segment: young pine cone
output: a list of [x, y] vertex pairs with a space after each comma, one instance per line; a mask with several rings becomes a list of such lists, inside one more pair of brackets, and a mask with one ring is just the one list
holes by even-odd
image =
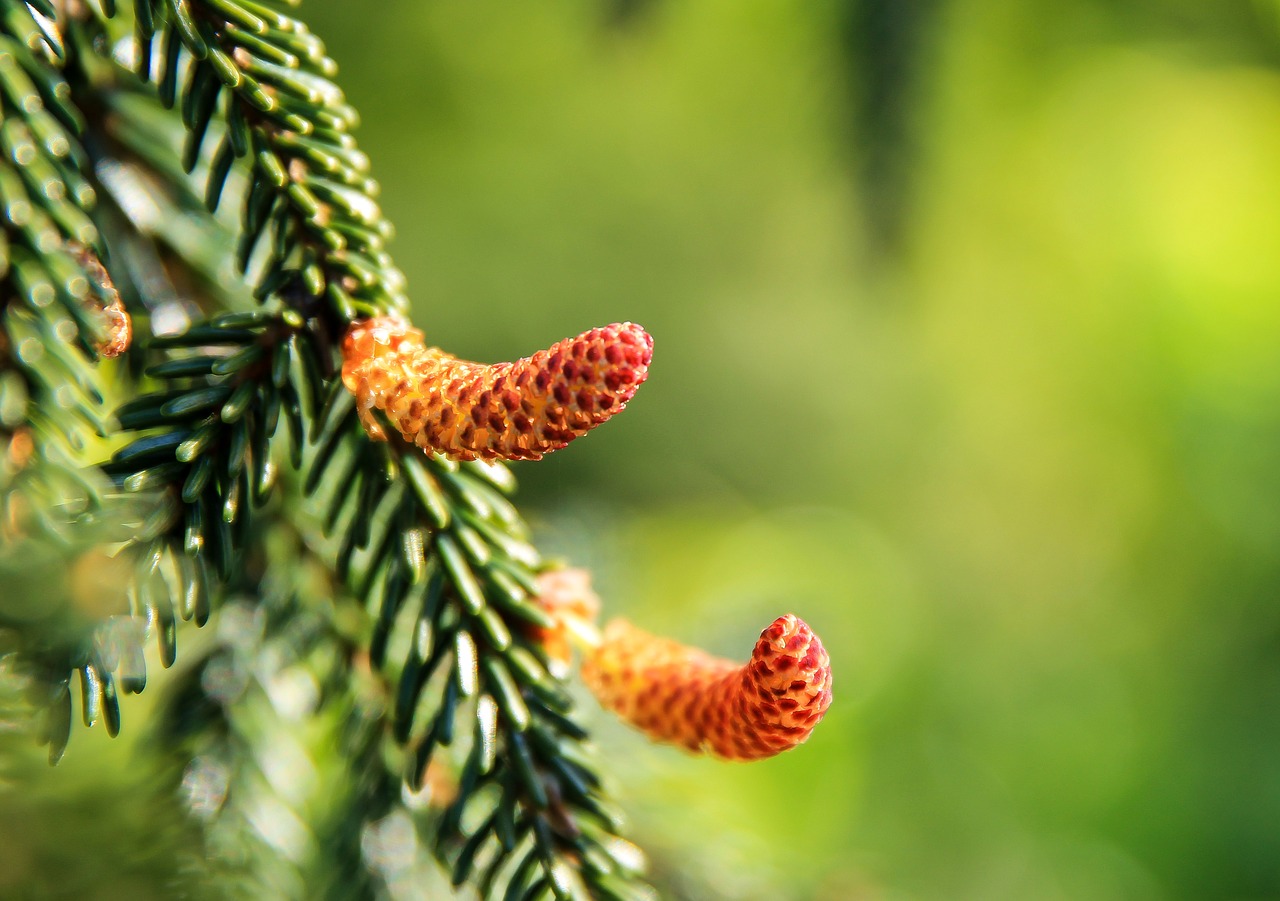
[[540, 459], [545, 453], [559, 449], [622, 410], [646, 378], [652, 354], [652, 339], [641, 327], [628, 322], [591, 330], [513, 363], [483, 364], [465, 361], [425, 344], [422, 332], [395, 317], [379, 317], [352, 324], [342, 342], [344, 385], [355, 395], [362, 422], [372, 438], [386, 439], [372, 412], [379, 409], [408, 442], [459, 460]]
[[788, 613], [774, 621], [761, 635], [747, 664], [740, 665], [646, 632], [620, 619], [606, 626], [601, 644], [585, 656], [583, 679], [602, 704], [658, 741], [674, 743], [694, 752], [708, 752], [727, 759], [748, 760], [767, 758], [804, 743], [831, 703], [830, 659], [817, 636], [803, 621]]
[[69, 247], [86, 274], [98, 289], [98, 295], [94, 300], [103, 317], [102, 333], [96, 349], [104, 357], [111, 358], [119, 356], [128, 350], [132, 342], [132, 321], [116, 289], [108, 272], [94, 252], [83, 245], [72, 243]]

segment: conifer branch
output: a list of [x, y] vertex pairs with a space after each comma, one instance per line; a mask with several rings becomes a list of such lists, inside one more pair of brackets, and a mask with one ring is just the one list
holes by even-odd
[[217, 209], [234, 160], [247, 160], [249, 175], [236, 260], [242, 272], [249, 269], [257, 248], [262, 256], [254, 267], [255, 295], [262, 300], [291, 287], [295, 297], [325, 297], [336, 322], [407, 307], [403, 278], [383, 248], [392, 231], [376, 204], [377, 184], [368, 175], [369, 162], [349, 134], [359, 119], [331, 79], [337, 69], [320, 42], [299, 20], [267, 5], [250, 1], [137, 0], [138, 72], [145, 78], [156, 77], [161, 100], [167, 107], [179, 103], [188, 132], [182, 165], [190, 172], [200, 159], [212, 120], [218, 118], [223, 132], [205, 178], [205, 196], [210, 209]]
[[[224, 616], [231, 626], [199, 661], [184, 661], [161, 724], [165, 742], [213, 766], [238, 788], [205, 819], [210, 847], [240, 841], [254, 804], [283, 803], [308, 823], [305, 798], [276, 799], [252, 766], [283, 726], [272, 714], [272, 679], [291, 668], [321, 687], [311, 712], [341, 736], [340, 825], [309, 830], [308, 852], [251, 861], [258, 888], [330, 884], [338, 897], [373, 895], [377, 875], [358, 860], [360, 829], [437, 783], [423, 832], [455, 885], [473, 885], [484, 899], [648, 899], [639, 853], [624, 840], [548, 637], [560, 625], [537, 600], [546, 568], [510, 498], [515, 482], [499, 459], [535, 459], [604, 422], [629, 401], [648, 370], [652, 340], [631, 323], [596, 329], [515, 363], [481, 367], [431, 348], [407, 321], [404, 279], [385, 250], [392, 229], [382, 217], [368, 163], [352, 135], [358, 117], [334, 82], [336, 66], [304, 24], [271, 0], [82, 0], [0, 0], [0, 515], [3, 531], [19, 487], [62, 471], [90, 512], [108, 503], [135, 571], [122, 610], [81, 628], [73, 642], [24, 651], [49, 699], [46, 733], [56, 760], [71, 733], [72, 678], [79, 678], [83, 719], [120, 728], [119, 695], [147, 684], [142, 638], [152, 632], [166, 668], [179, 661], [179, 623]], [[203, 676], [220, 666], [248, 674], [236, 696], [211, 697]], [[402, 343], [353, 355], [343, 340], [375, 332], [392, 322]], [[825, 662], [814, 657], [816, 707], [825, 708]], [[237, 616], [262, 625], [257, 637], [236, 637]], [[28, 507], [55, 510], [51, 489]], [[241, 598], [219, 615], [218, 597]], [[123, 307], [137, 326], [129, 341]]]
[[[128, 347], [128, 319], [100, 259], [105, 246], [91, 218], [96, 198], [81, 140], [84, 118], [70, 100], [71, 88], [53, 63], [64, 63], [69, 50], [48, 17], [54, 12], [47, 4], [0, 0], [0, 249], [0, 535], [16, 554], [36, 533], [53, 538], [69, 550], [103, 540], [101, 523], [129, 519], [130, 508], [115, 503], [100, 476], [86, 467], [90, 445], [105, 435], [103, 372], [95, 365], [100, 351], [114, 357]], [[72, 675], [78, 671], [83, 689], [82, 714], [86, 724], [102, 718], [111, 732], [119, 726], [118, 693], [138, 686], [132, 672], [117, 681], [116, 669], [131, 669], [136, 649], [115, 620], [99, 624], [63, 617], [65, 627], [53, 641], [15, 625], [27, 670], [44, 713], [43, 734], [54, 762], [62, 755], [72, 726]]]
[[280, 522], [258, 532], [266, 560], [255, 571], [245, 599], [229, 604], [212, 646], [178, 673], [153, 736], [158, 743], [182, 751], [181, 797], [203, 828], [202, 869], [237, 886], [246, 897], [322, 897], [344, 899], [374, 896], [379, 877], [361, 858], [363, 828], [400, 805], [397, 783], [381, 764], [376, 689], [371, 673], [361, 673], [348, 652], [351, 639], [342, 625], [351, 602], [331, 589], [329, 569], [300, 546], [292, 530]]
[[[334, 573], [374, 614], [367, 645], [349, 645], [344, 672], [362, 655], [392, 687], [385, 728], [392, 741], [409, 745], [405, 772], [416, 785], [444, 749], [458, 747], [457, 795], [436, 819], [433, 845], [457, 882], [477, 881], [487, 896], [632, 897], [639, 891], [628, 855], [617, 855], [616, 820], [602, 797], [566, 692], [524, 624], [551, 625], [531, 598], [540, 562], [506, 493], [513, 487], [506, 469], [427, 456], [402, 442], [371, 444], [337, 373], [335, 339], [355, 317], [385, 315], [406, 307], [402, 278], [383, 249], [390, 232], [373, 198], [377, 188], [350, 133], [356, 117], [330, 79], [335, 69], [320, 44], [294, 17], [250, 1], [140, 2], [134, 6], [134, 80], [121, 66], [120, 35], [109, 3], [78, 16], [50, 7], [31, 17], [30, 41], [43, 40], [73, 79], [58, 97], [89, 136], [84, 182], [108, 198], [93, 214], [109, 222], [109, 267], [146, 331], [128, 354], [131, 400], [116, 408], [109, 427], [125, 437], [101, 469], [149, 512], [131, 537], [137, 573], [131, 596], [132, 621], [153, 623], [165, 666], [175, 662], [177, 621], [209, 619], [220, 584], [253, 589], [244, 556], [281, 512], [259, 522], [252, 511], [270, 498], [278, 474], [277, 433], [286, 422], [287, 480], [298, 471], [306, 494], [328, 485], [316, 508], [313, 542]], [[80, 664], [86, 717], [119, 726], [117, 684], [138, 691], [146, 682], [136, 641], [117, 655]], [[220, 223], [193, 210], [198, 201], [215, 213], [231, 196], [242, 203], [233, 256], [261, 307], [250, 309], [221, 283], [208, 243], [185, 240], [175, 223], [196, 221], [204, 234], [219, 234]], [[199, 285], [198, 305], [177, 305], [189, 326], [176, 332], [164, 324], [175, 310], [160, 297], [179, 283]], [[177, 107], [186, 138], [175, 155], [171, 126], [154, 107]], [[405, 646], [408, 656], [390, 660], [389, 649]], [[97, 237], [86, 230], [73, 236], [86, 245]], [[59, 207], [62, 225], [79, 221]], [[81, 339], [86, 360], [96, 345]]]

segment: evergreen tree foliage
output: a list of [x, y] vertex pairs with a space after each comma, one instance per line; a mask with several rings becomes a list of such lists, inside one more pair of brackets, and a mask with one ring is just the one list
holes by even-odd
[[[87, 611], [50, 590], [42, 610], [0, 609], [0, 666], [7, 687], [22, 683], [25, 700], [0, 699], [37, 716], [53, 763], [74, 743], [73, 711], [114, 735], [122, 726], [119, 696], [146, 688], [148, 640], [175, 671], [152, 731], [178, 764], [174, 775], [202, 826], [205, 853], [246, 897], [352, 897], [377, 895], [399, 872], [369, 837], [412, 820], [408, 848], [430, 847], [454, 885], [473, 885], [487, 899], [650, 897], [603, 789], [568, 692], [528, 628], [550, 623], [532, 598], [543, 563], [510, 499], [514, 481], [502, 464], [455, 463], [397, 441], [370, 442], [338, 374], [337, 343], [351, 321], [406, 309], [405, 282], [384, 248], [392, 230], [379, 211], [368, 161], [351, 135], [358, 118], [335, 83], [336, 65], [287, 4], [270, 0], [0, 0], [0, 559], [13, 578], [47, 579], [89, 548], [103, 548], [132, 573], [119, 609]], [[307, 741], [341, 748], [332, 767], [264, 768], [265, 753]], [[132, 315], [134, 337], [124, 354], [108, 360], [122, 342], [118, 303]]]

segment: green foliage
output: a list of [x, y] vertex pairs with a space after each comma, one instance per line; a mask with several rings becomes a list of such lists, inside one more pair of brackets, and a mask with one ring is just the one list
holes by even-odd
[[[507, 469], [431, 458], [400, 442], [370, 443], [337, 374], [336, 344], [352, 319], [405, 308], [404, 281], [383, 248], [392, 231], [379, 212], [367, 161], [350, 134], [358, 118], [332, 79], [337, 69], [317, 38], [277, 4], [240, 0], [162, 0], [81, 6], [0, 0], [0, 77], [3, 81], [0, 384], [0, 520], [15, 553], [36, 529], [64, 535], [67, 565], [105, 542], [123, 567], [118, 607], [84, 611], [69, 586], [59, 629], [48, 615], [0, 623], [13, 662], [43, 718], [52, 761], [62, 757], [72, 730], [73, 694], [86, 724], [120, 731], [119, 694], [144, 691], [147, 681], [146, 635], [156, 638], [160, 666], [181, 665], [155, 727], [202, 819], [208, 853], [246, 896], [357, 897], [375, 894], [379, 872], [361, 861], [361, 830], [400, 808], [436, 766], [453, 775], [453, 797], [419, 817], [425, 840], [457, 885], [475, 884], [484, 897], [629, 899], [648, 896], [623, 846], [569, 695], [526, 627], [547, 622], [531, 598], [542, 563], [508, 497], [514, 486]], [[257, 769], [267, 749], [300, 739], [339, 746], [338, 764], [292, 787]], [[106, 307], [117, 290], [133, 317], [136, 337], [122, 361], [97, 363]], [[287, 716], [281, 709], [289, 678], [314, 693]], [[282, 833], [261, 821], [264, 809], [294, 825]], [[216, 630], [216, 639], [198, 641], [186, 622]]]

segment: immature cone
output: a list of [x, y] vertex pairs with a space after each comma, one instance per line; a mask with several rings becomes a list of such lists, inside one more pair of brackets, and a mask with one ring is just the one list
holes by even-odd
[[798, 617], [788, 614], [776, 619], [761, 635], [747, 664], [739, 665], [668, 639], [654, 636], [620, 619], [606, 626], [602, 642], [583, 662], [583, 679], [602, 704], [658, 741], [670, 742], [696, 752], [708, 752], [727, 759], [748, 760], [767, 758], [805, 742], [831, 702], [831, 676], [829, 658], [816, 634]]
[[559, 449], [622, 410], [646, 377], [652, 353], [652, 339], [641, 327], [628, 322], [594, 329], [515, 362], [487, 365], [461, 360], [425, 343], [421, 332], [396, 317], [379, 317], [352, 324], [342, 342], [344, 385], [356, 396], [360, 418], [371, 437], [386, 439], [372, 412], [379, 409], [408, 442], [459, 460], [540, 459], [545, 453]]
[[69, 247], [86, 273], [98, 288], [99, 297], [103, 302], [98, 306], [104, 318], [102, 335], [96, 349], [102, 356], [110, 358], [119, 356], [128, 350], [132, 341], [132, 321], [120, 298], [108, 272], [94, 252], [82, 245], [72, 242]]

